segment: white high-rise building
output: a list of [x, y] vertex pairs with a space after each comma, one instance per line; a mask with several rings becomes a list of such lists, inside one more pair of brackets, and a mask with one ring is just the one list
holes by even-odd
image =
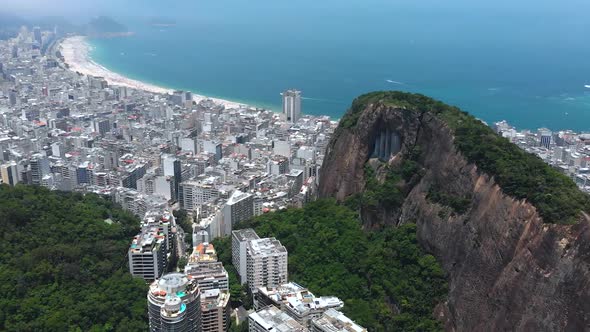
[[263, 238], [265, 239], [252, 240], [248, 242], [246, 252], [246, 279], [249, 287], [252, 293], [256, 293], [260, 287], [275, 288], [287, 282], [288, 278], [288, 254], [286, 249], [279, 241], [274, 238]]
[[247, 260], [246, 255], [247, 249], [247, 245], [249, 241], [259, 239], [259, 237], [253, 229], [249, 228], [250, 229], [245, 229], [232, 231], [232, 262], [237, 272], [240, 277], [241, 284], [246, 284], [246, 276]]
[[291, 89], [283, 92], [282, 94], [283, 104], [283, 114], [285, 115], [288, 122], [296, 123], [301, 116], [301, 91]]

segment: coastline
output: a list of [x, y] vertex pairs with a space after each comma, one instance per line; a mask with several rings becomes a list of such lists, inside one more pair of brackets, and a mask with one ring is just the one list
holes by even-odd
[[[123, 86], [134, 89], [159, 94], [170, 94], [175, 90], [132, 79], [116, 73], [93, 61], [90, 56], [91, 47], [84, 36], [74, 36], [65, 38], [58, 47], [70, 71], [77, 72], [84, 75], [103, 77], [109, 84], [117, 86]], [[244, 104], [227, 100], [217, 98], [213, 98], [193, 93], [193, 100], [198, 103], [203, 100], [209, 99], [228, 108], [237, 108], [244, 107]]]

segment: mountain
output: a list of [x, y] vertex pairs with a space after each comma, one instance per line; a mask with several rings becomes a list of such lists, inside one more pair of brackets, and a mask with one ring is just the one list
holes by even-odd
[[375, 230], [415, 223], [420, 246], [435, 256], [447, 274], [449, 290], [446, 300], [439, 303], [433, 313], [449, 331], [491, 331], [508, 330], [539, 331], [586, 330], [590, 321], [590, 221], [586, 211], [590, 211], [590, 200], [571, 180], [495, 133], [483, 123], [458, 109], [421, 95], [398, 92], [376, 92], [357, 98], [333, 135], [320, 175], [320, 197], [333, 197], [358, 211], [365, 230]]
[[85, 30], [87, 35], [93, 37], [109, 37], [127, 35], [129, 34], [128, 28], [124, 25], [116, 21], [109, 17], [105, 16], [99, 16], [94, 18], [85, 26]]

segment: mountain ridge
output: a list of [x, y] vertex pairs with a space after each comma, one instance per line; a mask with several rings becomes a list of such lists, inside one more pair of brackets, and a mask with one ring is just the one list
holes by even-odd
[[[587, 199], [570, 180], [555, 172], [537, 158], [520, 151], [470, 115], [424, 96], [397, 92], [378, 92], [358, 97], [343, 119], [330, 144], [320, 175], [320, 196], [336, 198], [357, 208], [365, 228], [372, 229], [416, 223], [418, 239], [422, 247], [435, 256], [447, 273], [449, 280], [448, 298], [437, 306], [435, 313], [449, 331], [479, 330], [484, 331], [509, 330], [539, 331], [584, 330], [590, 320], [590, 287], [587, 282], [590, 278], [590, 230], [587, 214]], [[527, 171], [511, 177], [513, 169]], [[396, 140], [401, 142], [398, 151], [394, 148]], [[563, 201], [551, 197], [566, 197]]]

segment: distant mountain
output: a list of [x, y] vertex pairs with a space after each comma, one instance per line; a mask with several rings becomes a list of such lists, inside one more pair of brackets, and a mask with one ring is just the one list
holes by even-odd
[[105, 16], [100, 16], [91, 20], [86, 26], [85, 30], [87, 35], [97, 37], [107, 37], [114, 36], [125, 35], [129, 34], [128, 28], [124, 25], [116, 21], [109, 17]]

